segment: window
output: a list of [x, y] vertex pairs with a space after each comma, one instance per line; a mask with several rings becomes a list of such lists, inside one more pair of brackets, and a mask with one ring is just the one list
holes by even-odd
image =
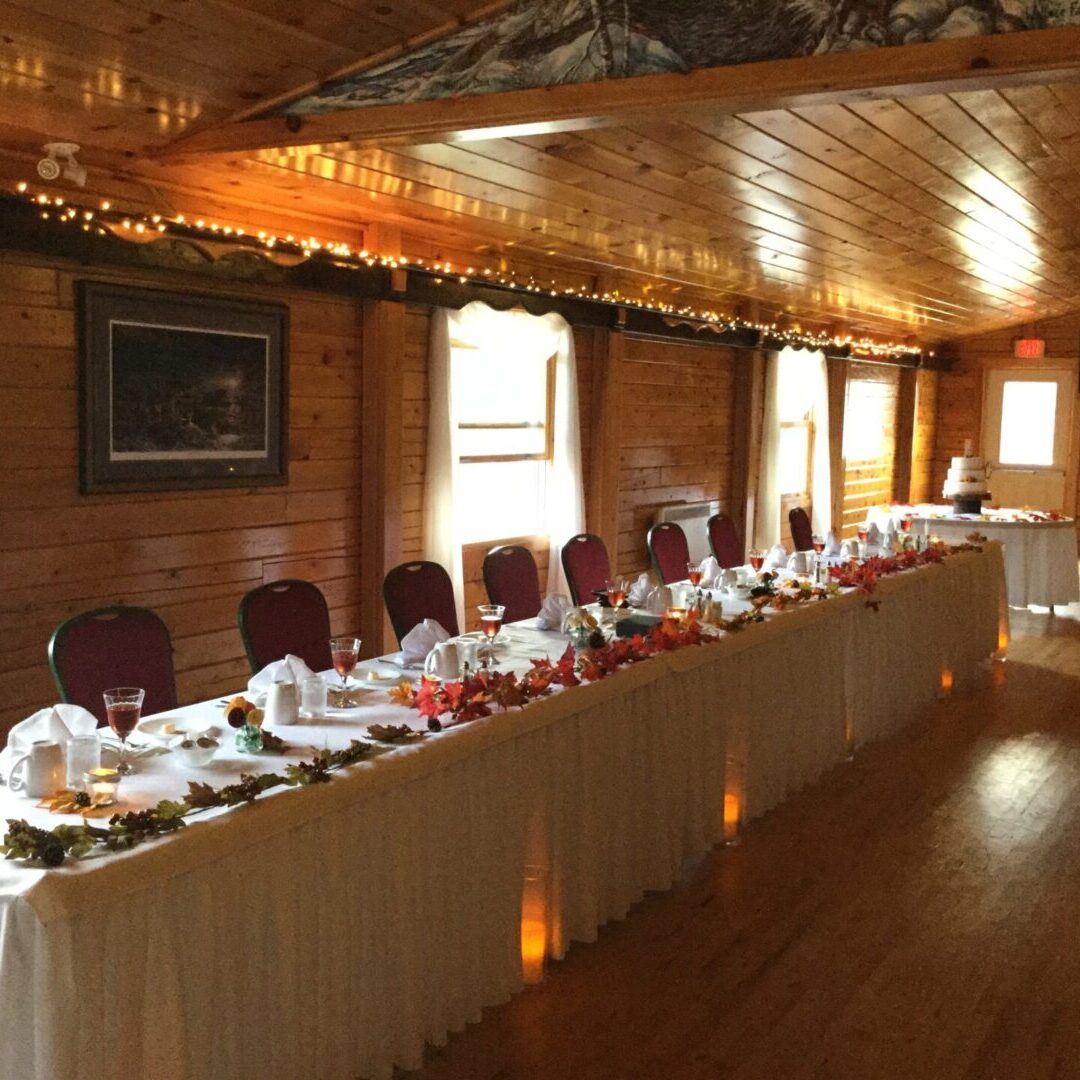
[[1058, 385], [1056, 381], [1011, 380], [1003, 382], [998, 463], [1004, 465], [1039, 467], [1053, 466], [1054, 459]]
[[843, 440], [843, 455], [847, 462], [864, 462], [875, 461], [885, 456], [888, 448], [888, 431], [892, 424], [893, 411], [895, 407], [895, 388], [891, 383], [866, 379], [850, 379], [848, 383]]
[[546, 478], [553, 451], [554, 428], [555, 358], [518, 351], [504, 341], [500, 346], [478, 346], [452, 342], [452, 372], [461, 485], [467, 502], [483, 508], [483, 513], [465, 513], [461, 521], [463, 543], [543, 534]]
[[811, 490], [811, 473], [814, 433], [811, 408], [807, 400], [805, 380], [798, 376], [799, 365], [805, 363], [798, 352], [791, 355], [783, 355], [779, 376], [779, 409], [778, 484], [781, 497], [792, 495], [807, 496]]

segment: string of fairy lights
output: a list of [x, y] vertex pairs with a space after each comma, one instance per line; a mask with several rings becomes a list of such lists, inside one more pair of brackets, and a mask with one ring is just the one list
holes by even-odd
[[489, 285], [525, 293], [563, 297], [646, 311], [710, 326], [719, 331], [755, 331], [776, 342], [796, 348], [819, 350], [847, 350], [854, 359], [911, 360], [921, 355], [921, 347], [905, 342], [884, 342], [868, 338], [745, 319], [738, 316], [689, 306], [679, 306], [643, 296], [632, 296], [617, 290], [597, 291], [583, 285], [564, 284], [552, 279], [542, 282], [532, 275], [519, 275], [511, 269], [455, 265], [448, 261], [380, 254], [339, 241], [260, 229], [254, 232], [238, 225], [180, 214], [123, 211], [105, 199], [93, 207], [56, 195], [32, 190], [28, 182], [17, 183], [15, 193], [35, 206], [41, 219], [79, 228], [85, 232], [143, 241], [165, 236], [225, 242], [272, 257], [321, 258], [356, 269], [371, 268], [403, 269], [427, 275], [440, 284], [450, 279], [461, 284]]

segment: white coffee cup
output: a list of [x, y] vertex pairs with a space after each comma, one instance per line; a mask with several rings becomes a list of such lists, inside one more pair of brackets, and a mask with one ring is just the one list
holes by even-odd
[[434, 676], [444, 681], [457, 680], [459, 673], [458, 650], [456, 642], [451, 641], [437, 643], [425, 659], [424, 668], [425, 674]]
[[787, 564], [787, 568], [797, 574], [804, 574], [808, 571], [807, 556], [805, 552], [795, 552], [789, 558]]
[[32, 743], [29, 752], [17, 759], [12, 766], [9, 774], [8, 787], [15, 792], [23, 791], [27, 796], [39, 798], [52, 795], [65, 787], [66, 770], [64, 749], [59, 743], [49, 740], [40, 740]]
[[299, 718], [299, 692], [295, 683], [283, 680], [272, 683], [268, 691], [265, 709], [265, 722], [272, 726], [287, 726], [296, 724]]

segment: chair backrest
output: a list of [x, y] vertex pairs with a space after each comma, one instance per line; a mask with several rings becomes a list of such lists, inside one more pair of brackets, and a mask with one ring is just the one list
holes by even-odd
[[414, 561], [399, 565], [388, 572], [384, 580], [384, 601], [395, 634], [400, 642], [411, 629], [426, 618], [435, 619], [452, 637], [459, 634], [453, 585], [447, 571], [438, 563], [427, 561]]
[[291, 653], [301, 658], [315, 672], [325, 671], [332, 667], [330, 644], [331, 630], [328, 607], [324, 595], [316, 585], [303, 580], [285, 579], [263, 585], [248, 592], [241, 600], [238, 613], [239, 628], [251, 669], [255, 672]]
[[80, 705], [97, 717], [99, 726], [106, 724], [103, 691], [120, 686], [142, 687], [145, 691], [143, 714], [147, 715], [177, 708], [177, 700], [170, 634], [157, 614], [143, 607], [114, 606], [94, 610], [71, 617], [56, 628], [48, 643], [48, 660], [62, 701]]
[[687, 567], [690, 560], [688, 543], [684, 531], [676, 522], [660, 522], [650, 528], [647, 538], [647, 545], [654, 570], [661, 583], [665, 585], [687, 579]]
[[483, 575], [486, 591], [491, 602], [505, 606], [504, 622], [513, 622], [534, 617], [539, 613], [542, 603], [539, 586], [537, 566], [532, 553], [528, 548], [518, 545], [505, 545], [491, 549], [484, 558]]
[[603, 540], [594, 534], [583, 533], [570, 538], [562, 547], [561, 558], [565, 576], [571, 592], [571, 599], [576, 606], [594, 601], [594, 590], [603, 590], [611, 576], [609, 556]]
[[809, 551], [813, 549], [813, 533], [810, 519], [805, 509], [797, 506], [791, 509], [788, 516], [795, 551]]
[[734, 521], [725, 514], [719, 513], [712, 516], [707, 523], [708, 538], [711, 551], [721, 568], [730, 568], [742, 565], [745, 561], [742, 545]]

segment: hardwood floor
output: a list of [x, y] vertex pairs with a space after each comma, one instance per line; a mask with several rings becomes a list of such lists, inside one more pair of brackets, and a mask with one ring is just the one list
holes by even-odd
[[648, 897], [623, 922], [605, 927], [597, 944], [574, 946], [564, 962], [550, 965], [543, 985], [527, 990], [430, 1054], [412, 1080], [928, 1080], [1049, 1080], [1080, 1076], [1080, 694], [1080, 607], [1049, 614], [1013, 613], [1013, 640], [1007, 663], [994, 665], [980, 685], [939, 704], [928, 717], [894, 739], [870, 748], [746, 830], [741, 846], [714, 851], [672, 892]]

